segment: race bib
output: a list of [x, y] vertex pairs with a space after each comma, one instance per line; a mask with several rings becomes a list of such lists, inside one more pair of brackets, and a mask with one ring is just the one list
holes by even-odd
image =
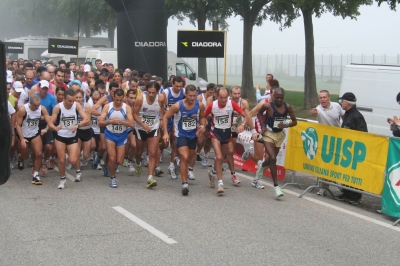
[[98, 121], [97, 118], [93, 117], [92, 116], [91, 123], [93, 125], [98, 125]]
[[218, 116], [217, 115], [216, 120], [219, 125], [225, 125], [229, 124], [229, 115], [226, 115], [222, 116]]
[[142, 122], [150, 126], [152, 126], [155, 122], [156, 116], [154, 115], [143, 115], [142, 118]]
[[39, 118], [35, 118], [37, 119], [28, 119], [27, 122], [28, 127], [33, 128], [34, 128], [38, 127], [39, 123]]
[[182, 118], [182, 126], [183, 130], [193, 130], [197, 128], [197, 126], [196, 119], [190, 118]]
[[61, 120], [61, 124], [62, 128], [66, 128], [71, 129], [75, 124], [75, 117], [63, 117]]
[[273, 128], [279, 128], [279, 124], [286, 124], [286, 118], [282, 117], [277, 117], [274, 119]]
[[122, 133], [126, 130], [126, 126], [122, 125], [109, 125], [111, 126], [111, 130], [109, 131], [112, 131], [114, 133]]

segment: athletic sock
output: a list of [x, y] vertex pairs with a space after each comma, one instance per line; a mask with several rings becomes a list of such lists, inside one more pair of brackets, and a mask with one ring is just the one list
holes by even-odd
[[152, 178], [153, 176], [154, 175], [149, 175], [148, 178], [148, 180]]
[[216, 173], [214, 169], [212, 169], [212, 174], [215, 175]]
[[235, 171], [230, 173], [232, 174], [230, 175], [235, 175]]
[[111, 176], [110, 179], [115, 179], [116, 177], [115, 176]]
[[218, 185], [223, 185], [223, 181], [222, 180], [218, 180]]
[[61, 180], [61, 182], [66, 182], [66, 177], [65, 176], [60, 178]]
[[193, 168], [191, 167], [187, 168], [190, 170], [188, 171], [193, 171]]
[[39, 178], [38, 173], [39, 172], [34, 171], [33, 176]]

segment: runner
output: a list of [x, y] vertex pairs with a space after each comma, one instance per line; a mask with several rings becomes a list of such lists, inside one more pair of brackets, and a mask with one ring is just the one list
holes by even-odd
[[44, 135], [48, 131], [48, 127], [41, 130], [39, 128], [39, 122], [42, 115], [47, 123], [51, 120], [46, 109], [46, 108], [40, 105], [40, 98], [37, 94], [30, 97], [30, 102], [18, 109], [17, 116], [17, 121], [16, 125], [17, 137], [19, 141], [18, 146], [19, 153], [18, 156], [18, 166], [19, 170], [23, 170], [24, 166], [24, 161], [28, 159], [29, 155], [29, 144], [32, 150], [32, 160], [34, 165], [33, 167], [32, 184], [38, 185], [42, 185], [42, 181], [40, 179], [39, 174], [42, 158], [43, 147], [40, 135]]
[[141, 173], [141, 157], [145, 144], [147, 144], [149, 156], [147, 189], [156, 186], [157, 186], [157, 181], [153, 178], [156, 162], [160, 157], [158, 145], [160, 136], [159, 131], [160, 126], [162, 126], [162, 122], [160, 119], [164, 114], [164, 110], [166, 103], [164, 96], [165, 95], [159, 94], [160, 87], [157, 82], [149, 82], [146, 86], [147, 93], [142, 95], [136, 100], [133, 112], [133, 116], [135, 121], [134, 129], [134, 133], [136, 137], [136, 173], [139, 177]]
[[80, 182], [82, 178], [81, 165], [85, 167], [88, 163], [88, 159], [90, 154], [91, 142], [93, 130], [91, 129], [90, 122], [91, 116], [90, 107], [88, 103], [84, 104], [83, 101], [83, 91], [79, 90], [75, 92], [75, 102], [82, 107], [86, 115], [86, 121], [83, 121], [83, 119], [79, 114], [77, 118], [78, 120], [78, 124], [88, 124], [85, 126], [81, 126], [77, 131], [78, 145], [79, 155], [83, 150], [82, 163], [78, 157], [76, 164], [76, 173], [75, 182]]
[[[210, 114], [212, 115], [211, 132], [211, 139], [214, 149], [216, 158], [215, 161], [214, 169], [209, 171], [210, 185], [213, 189], [215, 186], [215, 177], [218, 176], [218, 194], [224, 193], [224, 189], [222, 177], [222, 164], [228, 149], [228, 145], [232, 138], [231, 133], [233, 110], [244, 117], [243, 124], [248, 124], [252, 130], [252, 139], [256, 140], [258, 135], [253, 125], [251, 118], [244, 112], [240, 108], [234, 101], [228, 99], [228, 90], [223, 87], [217, 89], [217, 99], [207, 106], [205, 113], [206, 117]], [[243, 131], [243, 127], [239, 127], [236, 132], [240, 133]]]
[[[257, 164], [258, 171], [257, 169], [256, 175], [259, 180], [262, 176], [264, 171], [264, 167], [270, 167], [272, 177], [275, 189], [275, 196], [278, 197], [284, 196], [278, 184], [276, 162], [276, 157], [285, 138], [284, 128], [292, 127], [297, 125], [297, 121], [291, 105], [283, 101], [284, 97], [284, 89], [280, 88], [274, 88], [273, 98], [274, 96], [274, 102], [264, 102], [259, 110], [253, 108], [250, 113], [251, 117], [258, 114], [256, 113], [267, 111], [267, 115], [264, 127], [262, 133], [257, 140], [264, 143], [264, 147], [269, 157], [262, 162], [260, 159]], [[289, 113], [291, 121], [286, 120]]]
[[[75, 102], [75, 92], [70, 89], [65, 91], [64, 101], [54, 107], [51, 119], [49, 123], [49, 128], [57, 132], [55, 143], [57, 151], [59, 172], [61, 179], [58, 189], [64, 189], [66, 182], [65, 170], [66, 156], [66, 149], [68, 153], [68, 160], [71, 165], [75, 165], [79, 157], [78, 140], [76, 134], [79, 127], [88, 125], [88, 121], [85, 113], [81, 106]], [[77, 116], [78, 114], [82, 117], [83, 121], [78, 124]], [[57, 122], [58, 126], [54, 126]]]
[[168, 121], [172, 116], [174, 119], [174, 123], [175, 141], [179, 157], [180, 157], [179, 163], [176, 163], [180, 170], [182, 182], [182, 195], [188, 195], [189, 191], [189, 187], [187, 182], [188, 176], [192, 176], [190, 179], [194, 180], [193, 167], [196, 160], [196, 144], [199, 137], [201, 143], [205, 129], [206, 120], [204, 113], [204, 105], [196, 99], [196, 87], [193, 85], [187, 85], [185, 89], [185, 99], [178, 102], [171, 106], [164, 116], [163, 119], [164, 134], [163, 139], [166, 144], [169, 140], [169, 134], [167, 128]]
[[110, 186], [112, 188], [117, 188], [117, 182], [115, 174], [116, 170], [116, 164], [121, 165], [123, 162], [125, 150], [125, 144], [127, 141], [128, 133], [127, 128], [133, 126], [133, 120], [131, 107], [123, 103], [124, 97], [124, 91], [121, 89], [117, 89], [113, 91], [114, 98], [112, 102], [105, 105], [98, 120], [99, 126], [106, 127], [104, 134], [106, 141], [108, 157], [108, 166], [111, 175]]
[[[129, 167], [128, 172], [132, 173], [136, 172], [135, 171], [136, 158], [135, 160], [134, 157], [136, 153], [136, 138], [134, 132], [133, 133], [134, 128], [132, 128], [128, 133], [128, 142], [125, 153], [125, 158], [127, 161], [127, 166]], [[127, 104], [131, 107], [132, 111], [133, 111], [136, 100], [138, 96], [137, 95], [140, 90], [129, 89], [127, 95]], [[130, 134], [131, 132], [132, 130], [132, 134]]]
[[[183, 87], [183, 81], [181, 77], [174, 77], [172, 80], [172, 87], [167, 88], [163, 91], [166, 101], [166, 110], [168, 111], [171, 106], [177, 102], [183, 99], [185, 92], [185, 91]], [[168, 121], [167, 131], [168, 130], [170, 138], [169, 142], [171, 151], [170, 164], [168, 168], [168, 172], [172, 175], [171, 176], [172, 179], [176, 179], [177, 177], [175, 173], [174, 158], [175, 160], [176, 152], [176, 148], [174, 135], [173, 122], [173, 118]]]
[[[91, 158], [92, 161], [96, 158], [97, 154], [97, 152], [101, 144], [100, 143], [100, 128], [98, 125], [98, 116], [91, 114], [91, 120], [90, 125], [93, 131], [93, 134], [91, 142], [91, 150], [94, 154]], [[99, 90], [94, 90], [91, 97], [88, 101], [88, 103], [91, 109], [96, 103], [97, 103], [101, 96]], [[100, 106], [97, 112], [101, 112], [102, 108]]]

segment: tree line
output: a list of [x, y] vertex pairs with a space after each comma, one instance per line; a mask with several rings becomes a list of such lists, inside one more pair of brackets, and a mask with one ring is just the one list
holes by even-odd
[[[225, 19], [232, 16], [239, 16], [243, 22], [243, 48], [242, 89], [244, 98], [254, 99], [254, 91], [252, 61], [252, 35], [254, 26], [261, 26], [264, 20], [268, 19], [280, 24], [281, 29], [290, 27], [293, 21], [299, 17], [303, 18], [305, 37], [305, 57], [304, 90], [305, 94], [304, 108], [308, 109], [318, 105], [315, 70], [313, 20], [314, 16], [318, 18], [323, 14], [328, 12], [340, 17], [355, 19], [359, 14], [359, 7], [363, 5], [373, 5], [373, 0], [244, 0], [165, 0], [167, 11], [167, 18], [175, 18], [179, 22], [186, 18], [199, 30], [205, 30], [207, 22], [219, 21], [222, 29], [229, 29]], [[113, 47], [116, 24], [116, 13], [105, 1], [93, 0], [2, 0], [2, 6], [0, 14], [4, 26], [0, 28], [0, 39], [8, 39], [30, 35], [76, 37], [78, 33], [78, 21], [80, 13], [80, 35], [87, 37], [106, 31]], [[198, 58], [198, 75], [207, 80], [207, 67], [205, 58]], [[380, 5], [385, 1], [393, 11], [400, 4], [400, 0], [375, 0]]]

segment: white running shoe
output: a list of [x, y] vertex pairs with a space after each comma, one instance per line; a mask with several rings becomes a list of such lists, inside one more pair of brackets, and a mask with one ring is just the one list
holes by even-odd
[[116, 173], [120, 173], [120, 165], [117, 165], [116, 168]]
[[133, 173], [133, 175], [136, 171], [134, 166], [132, 165], [130, 165], [128, 171], [130, 172], [128, 173]]
[[64, 189], [66, 185], [66, 180], [61, 180], [59, 186], [58, 184], [58, 189]]
[[103, 159], [100, 160], [100, 164], [102, 167], [105, 163]]
[[202, 159], [202, 166], [204, 167], [208, 167], [209, 163], [208, 165], [208, 157], [206, 156], [205, 155]]
[[258, 189], [263, 189], [265, 188], [258, 179], [255, 179], [251, 182], [252, 186], [253, 186]]
[[96, 169], [98, 170], [102, 170], [102, 165], [100, 164], [99, 163]]
[[65, 166], [66, 170], [71, 170], [72, 166], [69, 162], [66, 162]]
[[171, 174], [171, 178], [175, 180], [176, 178], [177, 180], [177, 175], [175, 173], [175, 167], [174, 165], [170, 165], [168, 168], [168, 172]]
[[326, 193], [325, 189], [323, 189], [321, 188], [317, 193], [317, 195], [321, 196], [325, 196], [325, 192]]
[[245, 162], [250, 156], [250, 154], [254, 149], [255, 148], [251, 147], [245, 151], [242, 155], [242, 161]]
[[280, 187], [278, 186], [277, 186], [273, 189], [275, 189], [275, 196], [278, 197], [282, 197], [283, 195], [283, 194]]
[[88, 159], [83, 159], [81, 162], [81, 166], [87, 166], [88, 164]]
[[188, 174], [188, 179], [191, 180], [195, 180], [195, 176], [193, 172], [194, 171], [189, 171]]
[[80, 172], [76, 173], [75, 182], [81, 182], [82, 174], [83, 173]]

